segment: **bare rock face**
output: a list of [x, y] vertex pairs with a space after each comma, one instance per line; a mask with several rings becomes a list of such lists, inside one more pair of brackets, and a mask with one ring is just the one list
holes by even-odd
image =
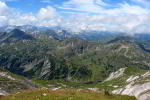
[[140, 95], [139, 98], [138, 96], [139, 100], [150, 100], [150, 94], [148, 93], [144, 93], [146, 94]]
[[147, 83], [135, 85], [132, 85], [135, 83], [131, 83], [124, 88], [118, 89], [119, 90], [114, 90], [113, 93], [118, 94], [126, 95], [133, 96], [134, 96], [140, 100], [150, 100], [150, 93], [145, 93], [148, 91], [150, 91], [150, 82]]
[[136, 96], [137, 97], [141, 95], [139, 94], [143, 94], [142, 93], [149, 90], [150, 88], [150, 82], [146, 83], [137, 85], [132, 85], [135, 83], [131, 83], [125, 87], [123, 91], [119, 92], [124, 95]]
[[23, 77], [21, 77], [15, 74], [9, 73], [11, 72], [5, 71], [0, 69], [0, 96], [3, 96], [8, 95], [12, 93], [15, 93], [22, 90], [34, 89], [38, 88], [38, 86], [32, 82], [33, 81], [27, 79]]
[[122, 88], [112, 91], [112, 93], [117, 94], [125, 95], [134, 96], [139, 100], [150, 100], [150, 81], [144, 78], [148, 78], [150, 76], [149, 72], [146, 73], [140, 76], [136, 76], [132, 77], [134, 76], [129, 77], [126, 81], [128, 84]]
[[128, 82], [128, 83], [133, 81], [139, 78], [139, 76], [134, 76], [136, 77], [132, 76], [129, 76], [131, 77], [127, 79], [126, 82]]
[[14, 80], [15, 82], [16, 79], [9, 75], [8, 74], [7, 72], [0, 72], [0, 76], [3, 77], [5, 77], [11, 80]]
[[120, 77], [124, 75], [123, 74], [126, 68], [122, 68], [117, 71], [115, 72], [112, 72], [109, 76], [105, 81], [109, 81]]
[[6, 91], [0, 89], [0, 96], [4, 96], [8, 94]]

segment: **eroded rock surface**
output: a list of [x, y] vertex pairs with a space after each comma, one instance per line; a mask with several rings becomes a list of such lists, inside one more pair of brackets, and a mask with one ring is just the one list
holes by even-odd
[[150, 89], [150, 81], [146, 80], [143, 79], [150, 77], [148, 76], [150, 76], [149, 72], [146, 72], [146, 73], [140, 76], [133, 76], [129, 77], [126, 81], [128, 84], [122, 88], [120, 88], [116, 90], [112, 91], [112, 93], [117, 94], [125, 95], [134, 96], [139, 100], [150, 100], [150, 91], [149, 93]]

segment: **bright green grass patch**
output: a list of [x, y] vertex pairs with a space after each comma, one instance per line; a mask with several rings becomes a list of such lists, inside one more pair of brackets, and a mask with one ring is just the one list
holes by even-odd
[[94, 92], [82, 90], [81, 91], [73, 90], [59, 90], [55, 91], [49, 90], [37, 90], [33, 91], [28, 91], [17, 94], [12, 95], [7, 97], [2, 98], [2, 100], [136, 100], [136, 98], [134, 97], [125, 96], [115, 95], [105, 95], [104, 93], [100, 92]]
[[129, 67], [125, 70], [125, 74], [130, 75], [140, 75], [145, 73], [146, 71], [147, 73], [147, 70], [143, 70], [139, 68], [135, 67]]
[[0, 77], [0, 82], [9, 81], [9, 79], [5, 77], [1, 76]]
[[88, 86], [82, 83], [72, 82], [71, 82], [59, 79], [57, 80], [39, 80], [33, 79], [32, 81], [37, 84], [38, 84], [42, 87], [48, 87], [46, 88], [57, 87], [66, 88], [70, 88], [79, 89], [83, 87], [87, 87]]

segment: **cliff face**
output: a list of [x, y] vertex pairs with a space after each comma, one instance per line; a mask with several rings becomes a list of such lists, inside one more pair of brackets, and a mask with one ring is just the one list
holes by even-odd
[[[133, 72], [130, 74], [128, 73], [129, 69], [130, 68], [126, 68], [124, 71], [120, 71], [124, 69], [121, 69], [114, 73], [117, 73], [117, 77], [116, 78], [116, 74], [112, 73], [111, 72], [109, 79], [108, 77], [104, 83], [108, 81], [109, 81], [110, 84], [113, 84], [113, 81], [118, 79], [122, 79], [120, 80], [123, 81], [124, 84], [120, 85], [116, 85], [120, 83], [117, 83], [111, 86], [114, 87], [115, 87], [112, 91], [112, 93], [117, 94], [125, 95], [134, 96], [139, 100], [150, 100], [150, 71], [139, 71], [141, 70], [134, 72], [135, 71], [133, 70], [132, 70]], [[131, 72], [131, 68], [130, 70]]]

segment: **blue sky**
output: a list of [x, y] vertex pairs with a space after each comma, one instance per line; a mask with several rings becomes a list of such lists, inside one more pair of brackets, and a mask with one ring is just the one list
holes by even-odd
[[24, 25], [29, 24], [27, 25], [46, 26], [51, 27], [56, 26], [60, 26], [75, 32], [79, 32], [85, 30], [107, 31], [120, 32], [125, 32], [131, 34], [144, 32], [146, 33], [150, 33], [150, 0], [0, 0], [0, 26], [9, 25]]
[[[58, 6], [62, 7], [64, 3], [66, 3], [72, 0], [0, 0], [1, 1], [6, 2], [6, 4], [10, 7], [15, 8], [21, 10], [21, 11], [26, 13], [28, 12], [37, 13], [40, 9], [41, 8], [48, 6], [56, 7], [57, 8]], [[120, 6], [117, 5], [124, 3], [127, 3], [132, 5], [136, 5], [140, 6], [144, 8], [148, 7], [146, 3], [150, 1], [146, 0], [139, 0], [139, 1], [138, 3], [138, 0], [137, 1], [135, 0], [92, 0], [93, 2], [98, 1], [96, 2], [100, 1], [104, 1], [102, 2], [109, 4], [109, 6], [104, 7], [108, 9], [112, 9]], [[66, 12], [69, 10], [59, 9], [58, 8], [58, 12], [59, 10], [62, 11], [66, 11]], [[70, 5], [70, 8], [74, 8], [75, 7], [75, 3], [74, 5]], [[139, 2], [141, 1], [145, 1], [145, 7], [144, 4], [141, 2]], [[75, 12], [75, 10], [72, 10], [72, 12]], [[77, 0], [81, 2], [82, 0]], [[84, 1], [86, 0], [83, 0], [83, 2]]]

